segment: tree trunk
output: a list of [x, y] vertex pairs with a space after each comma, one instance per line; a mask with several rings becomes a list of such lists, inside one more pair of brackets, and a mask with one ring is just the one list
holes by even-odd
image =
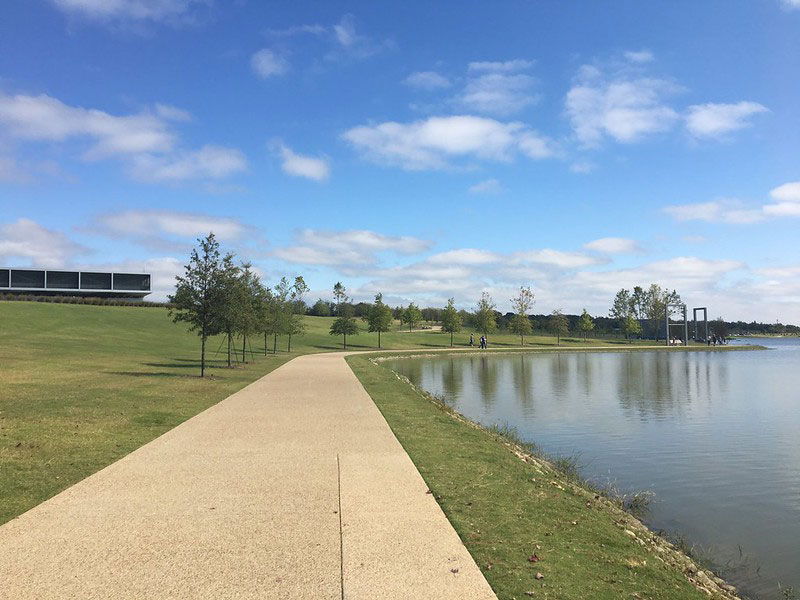
[[264, 354], [266, 357], [267, 353], [267, 333], [265, 329], [264, 334]]
[[291, 332], [289, 332], [288, 337], [288, 339], [287, 352], [291, 352]]
[[227, 334], [227, 364], [228, 368], [232, 368], [231, 349], [231, 334], [229, 331]]
[[277, 352], [277, 333], [274, 334], [274, 339], [273, 354], [276, 354]]
[[454, 333], [455, 332], [451, 331], [451, 349], [453, 346], [453, 337]]
[[343, 334], [343, 347], [346, 351], [346, 334]]
[[378, 348], [381, 349], [381, 332], [382, 331], [378, 330]]
[[246, 364], [246, 334], [243, 333], [243, 343], [242, 347], [243, 359], [243, 364]]
[[202, 327], [201, 340], [201, 378], [204, 377], [205, 363], [205, 346], [206, 342], [205, 327], [205, 322]]

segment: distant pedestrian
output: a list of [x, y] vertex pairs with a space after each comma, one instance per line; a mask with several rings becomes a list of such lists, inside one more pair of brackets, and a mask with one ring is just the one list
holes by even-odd
[[474, 337], [472, 333], [470, 333], [469, 340], [469, 346], [472, 347], [474, 346]]
[[485, 349], [486, 347], [486, 340], [485, 336], [482, 335], [480, 338], [480, 347], [481, 349]]

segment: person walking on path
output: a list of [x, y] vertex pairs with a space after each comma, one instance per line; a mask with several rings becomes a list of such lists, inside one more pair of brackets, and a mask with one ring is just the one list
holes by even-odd
[[470, 333], [469, 340], [469, 346], [472, 347], [474, 346], [474, 337], [472, 333]]

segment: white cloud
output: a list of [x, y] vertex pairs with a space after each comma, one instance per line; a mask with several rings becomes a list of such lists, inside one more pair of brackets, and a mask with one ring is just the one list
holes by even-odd
[[287, 72], [289, 68], [289, 64], [287, 60], [270, 49], [264, 48], [254, 53], [251, 57], [250, 61], [251, 67], [256, 74], [263, 79], [266, 79], [273, 76], [281, 75]]
[[764, 212], [759, 208], [745, 208], [738, 201], [725, 200], [710, 202], [667, 206], [662, 210], [678, 221], [689, 221], [696, 220], [716, 223], [739, 224], [751, 224], [764, 220]]
[[247, 170], [247, 161], [242, 152], [237, 149], [211, 145], [206, 145], [195, 151], [181, 151], [165, 156], [160, 155], [140, 154], [133, 158], [130, 171], [134, 178], [148, 182], [180, 182], [188, 180], [209, 179], [220, 179]]
[[628, 254], [640, 252], [642, 250], [635, 241], [627, 238], [611, 237], [605, 237], [584, 244], [584, 248], [607, 254]]
[[463, 93], [458, 96], [457, 102], [467, 109], [489, 114], [506, 115], [518, 112], [536, 102], [537, 97], [530, 92], [536, 79], [528, 75], [519, 73], [513, 74], [498, 72], [490, 72], [468, 80]]
[[502, 192], [503, 188], [500, 182], [497, 179], [491, 178], [472, 185], [468, 189], [468, 193], [473, 194], [498, 194]]
[[451, 82], [447, 78], [436, 72], [432, 71], [421, 71], [419, 72], [414, 72], [405, 79], [405, 83], [410, 86], [422, 89], [429, 90], [443, 89], [451, 86]]
[[175, 137], [168, 129], [165, 122], [152, 114], [144, 113], [134, 115], [114, 116], [100, 110], [69, 106], [56, 99], [46, 95], [34, 96], [17, 95], [9, 96], [0, 93], [0, 123], [14, 139], [60, 142], [72, 137], [85, 137], [93, 140], [94, 144], [85, 154], [86, 159], [97, 159], [116, 155], [170, 150], [174, 144]]
[[773, 204], [765, 205], [763, 208], [764, 214], [776, 217], [800, 217], [800, 202], [780, 202]]
[[408, 170], [437, 169], [448, 168], [452, 158], [473, 158], [497, 161], [508, 161], [520, 150], [535, 158], [544, 158], [554, 155], [545, 148], [537, 148], [543, 152], [537, 155], [534, 140], [545, 140], [525, 129], [523, 124], [516, 122], [505, 123], [487, 118], [465, 115], [458, 116], [434, 117], [410, 123], [386, 122], [375, 125], [355, 127], [345, 132], [342, 137], [353, 145], [367, 158], [377, 162], [399, 166]]
[[431, 242], [408, 236], [390, 236], [366, 230], [334, 231], [325, 231], [306, 229], [297, 233], [294, 245], [276, 249], [273, 254], [277, 257], [291, 263], [311, 265], [367, 265], [376, 263], [378, 253], [389, 252], [406, 255], [415, 254], [425, 251], [430, 247]]
[[156, 21], [171, 20], [188, 16], [194, 7], [210, 5], [209, 0], [52, 0], [54, 4], [64, 12], [98, 20], [115, 20]]
[[[128, 166], [129, 172], [139, 180], [153, 182], [175, 182], [190, 179], [223, 178], [246, 169], [247, 162], [240, 150], [208, 144], [195, 151], [177, 148], [177, 136], [170, 128], [169, 121], [186, 121], [191, 119], [189, 113], [176, 107], [157, 103], [153, 110], [130, 115], [116, 116], [101, 110], [70, 106], [48, 95], [32, 96], [21, 95], [11, 96], [0, 93], [0, 132], [17, 141], [63, 143], [86, 140], [90, 142], [88, 149], [81, 147], [77, 153], [82, 160], [94, 161], [110, 158], [121, 158]], [[72, 154], [73, 148], [68, 146], [67, 156]]]
[[534, 131], [526, 131], [519, 136], [518, 141], [519, 150], [525, 155], [534, 160], [539, 160], [561, 156], [561, 150], [553, 140]]
[[175, 121], [191, 121], [192, 118], [189, 112], [174, 106], [158, 103], [155, 106], [156, 114], [163, 119]]
[[175, 237], [185, 239], [204, 237], [212, 232], [221, 240], [236, 240], [242, 238], [249, 228], [239, 221], [232, 218], [193, 213], [158, 210], [127, 210], [125, 211], [97, 216], [91, 229], [110, 237], [126, 237], [142, 240], [149, 240], [154, 237], [161, 236]]
[[552, 249], [541, 249], [539, 250], [533, 250], [517, 252], [512, 255], [512, 260], [518, 263], [535, 263], [554, 267], [562, 269], [573, 269], [595, 265], [602, 264], [609, 261], [605, 259], [576, 252], [563, 251]]
[[86, 248], [72, 241], [63, 233], [48, 229], [27, 218], [20, 218], [14, 223], [0, 225], [0, 264], [11, 266], [32, 266], [44, 268], [59, 268], [71, 263], [75, 257], [88, 252]]
[[429, 257], [426, 262], [433, 265], [479, 265], [494, 264], [503, 260], [503, 255], [494, 252], [472, 248], [459, 249], [451, 250], [435, 254]]
[[789, 10], [793, 10], [800, 9], [800, 0], [780, 0], [781, 4], [785, 9]]
[[276, 147], [278, 152], [282, 158], [282, 169], [285, 173], [293, 176], [309, 178], [318, 181], [324, 181], [329, 177], [330, 171], [330, 167], [327, 159], [297, 154], [282, 143], [277, 142]]
[[267, 33], [274, 37], [285, 38], [303, 34], [318, 35], [322, 35], [328, 32], [328, 28], [319, 24], [305, 24], [303, 25], [293, 26], [282, 29], [268, 29]]
[[521, 59], [515, 59], [503, 62], [486, 61], [470, 62], [468, 66], [468, 71], [479, 72], [510, 72], [528, 69], [534, 65], [533, 61]]
[[597, 147], [606, 137], [622, 143], [634, 143], [650, 135], [670, 130], [679, 118], [678, 113], [664, 101], [666, 97], [678, 91], [678, 86], [668, 80], [643, 76], [624, 70], [609, 74], [596, 67], [584, 65], [580, 70], [574, 84], [567, 94], [565, 104], [566, 112], [577, 138], [584, 147]]
[[357, 35], [355, 29], [354, 19], [351, 15], [347, 15], [341, 19], [340, 23], [333, 26], [333, 29], [336, 39], [342, 46], [347, 47], [351, 46], [357, 41]]
[[800, 202], [800, 181], [796, 182], [790, 182], [777, 187], [770, 191], [770, 196], [776, 200], [791, 202]]
[[793, 217], [800, 217], [800, 182], [790, 182], [777, 187], [770, 191], [770, 195], [776, 202], [754, 206], [745, 206], [740, 202], [732, 200], [720, 200], [702, 203], [666, 206], [663, 210], [678, 221], [685, 221], [696, 220], [709, 222], [735, 224], [749, 224], [761, 222], [768, 218]]
[[800, 216], [800, 182], [790, 182], [770, 190], [770, 196], [778, 202], [772, 204], [768, 204], [763, 207], [763, 211], [767, 215], [775, 217], [795, 217]]
[[624, 53], [625, 58], [631, 62], [641, 64], [651, 62], [655, 59], [651, 51], [645, 50], [640, 51], [628, 51]]
[[747, 120], [752, 116], [769, 110], [759, 103], [743, 101], [735, 104], [708, 103], [700, 105], [689, 106], [686, 125], [690, 133], [696, 137], [717, 138], [727, 133], [747, 127], [752, 124]]
[[587, 174], [592, 172], [596, 169], [596, 165], [590, 161], [581, 161], [571, 164], [569, 168], [571, 172], [579, 174]]

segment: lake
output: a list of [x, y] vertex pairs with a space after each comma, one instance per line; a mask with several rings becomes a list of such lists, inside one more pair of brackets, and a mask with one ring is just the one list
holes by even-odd
[[620, 494], [648, 490], [656, 494], [645, 520], [651, 527], [679, 535], [721, 567], [726, 578], [743, 592], [759, 598], [783, 598], [778, 585], [792, 586], [800, 593], [800, 339], [796, 338], [752, 339], [752, 343], [768, 346], [770, 350], [741, 352], [569, 352], [501, 354], [392, 359], [384, 364], [430, 392], [444, 395], [456, 410], [478, 423], [514, 426], [523, 439], [534, 442], [550, 455], [578, 455], [582, 475], [597, 483], [613, 486]]

